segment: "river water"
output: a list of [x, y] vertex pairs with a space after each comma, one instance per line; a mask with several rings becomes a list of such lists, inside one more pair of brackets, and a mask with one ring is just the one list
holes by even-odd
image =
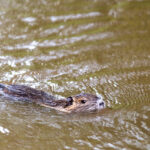
[[51, 93], [57, 97], [66, 97], [83, 92], [91, 93], [95, 94], [97, 92], [103, 96], [109, 108], [102, 112], [90, 114], [65, 114], [51, 109], [29, 104], [22, 104], [8, 101], [4, 99], [0, 98], [0, 150], [53, 150], [57, 149], [84, 150], [92, 149], [97, 150], [150, 150], [150, 48], [150, 0], [144, 0], [67, 0], [26, 0], [22, 1], [18, 0], [0, 0], [0, 83], [9, 84], [22, 84]]

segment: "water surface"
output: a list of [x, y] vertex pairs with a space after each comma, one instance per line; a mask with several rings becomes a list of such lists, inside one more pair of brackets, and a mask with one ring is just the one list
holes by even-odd
[[150, 51], [149, 47], [150, 39], [150, 2], [147, 0], [84, 0], [80, 1], [70, 0], [38, 0], [26, 1], [12, 0], [0, 0], [0, 70], [0, 83], [9, 84], [21, 84], [30, 86], [51, 93], [57, 97], [66, 97], [83, 92], [94, 93], [101, 93], [106, 102], [107, 106], [111, 108], [106, 111], [92, 114], [80, 114], [68, 115], [50, 109], [37, 106], [30, 104], [24, 104], [16, 103], [0, 99], [0, 149], [5, 150], [10, 150], [14, 149], [18, 150], [65, 149], [70, 149], [74, 150], [79, 149], [97, 149], [131, 150], [135, 149], [139, 150], [150, 149], [150, 123], [149, 119], [150, 113]]

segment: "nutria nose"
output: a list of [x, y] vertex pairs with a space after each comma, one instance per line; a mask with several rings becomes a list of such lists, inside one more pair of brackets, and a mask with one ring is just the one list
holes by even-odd
[[98, 106], [104, 106], [104, 102], [102, 102], [98, 104], [100, 105]]

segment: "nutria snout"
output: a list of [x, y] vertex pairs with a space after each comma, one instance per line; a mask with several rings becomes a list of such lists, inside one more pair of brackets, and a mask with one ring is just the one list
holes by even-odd
[[40, 90], [37, 90], [33, 88], [27, 86], [21, 85], [8, 85], [0, 84], [1, 96], [2, 96], [10, 100], [21, 101], [30, 102], [35, 103], [39, 105], [52, 108], [60, 111], [67, 112], [89, 112], [98, 111], [104, 108], [105, 108], [105, 103], [103, 99], [100, 95], [98, 96], [86, 93], [82, 93], [74, 96], [70, 96], [70, 97], [58, 100], [53, 96]]

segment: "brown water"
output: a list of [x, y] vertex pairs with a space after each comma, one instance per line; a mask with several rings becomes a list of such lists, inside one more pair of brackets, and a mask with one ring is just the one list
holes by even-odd
[[12, 103], [1, 98], [0, 103], [0, 150], [44, 150], [57, 149], [86, 150], [90, 149], [99, 150], [149, 150], [150, 148], [150, 50], [150, 0], [144, 0], [65, 0], [26, 0], [22, 1], [16, 0], [0, 0], [0, 83], [9, 84], [22, 84], [46, 91], [58, 97], [64, 97], [84, 92], [93, 93], [97, 92], [101, 93], [110, 109], [103, 112], [92, 114], [77, 114], [71, 115], [63, 114], [54, 110], [29, 104]]

